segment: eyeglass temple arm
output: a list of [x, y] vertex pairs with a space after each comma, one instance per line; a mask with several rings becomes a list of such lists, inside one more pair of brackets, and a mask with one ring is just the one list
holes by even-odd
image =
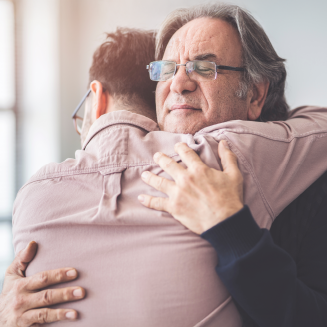
[[220, 69], [225, 70], [240, 71], [244, 71], [245, 69], [241, 67], [233, 67], [229, 66], [217, 65], [216, 68], [216, 70]]
[[75, 118], [76, 115], [78, 111], [83, 104], [86, 99], [90, 93], [91, 91], [91, 89], [89, 89], [80, 102], [74, 111], [72, 115], [72, 119]]

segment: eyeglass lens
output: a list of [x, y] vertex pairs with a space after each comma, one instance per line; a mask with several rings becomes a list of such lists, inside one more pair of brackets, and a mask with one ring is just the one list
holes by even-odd
[[[191, 61], [186, 63], [186, 72], [188, 76], [195, 80], [211, 80], [215, 79], [217, 74], [216, 71], [216, 67], [215, 63], [206, 61]], [[150, 79], [156, 81], [166, 81], [174, 77], [176, 72], [177, 64], [171, 61], [157, 61], [151, 63], [149, 69]]]
[[81, 134], [83, 122], [85, 110], [85, 101], [81, 106], [77, 114], [74, 119], [74, 123], [76, 131], [80, 134]]
[[74, 122], [73, 120], [75, 128], [78, 134], [81, 135], [83, 122], [83, 118], [79, 116], [75, 116], [74, 118]]

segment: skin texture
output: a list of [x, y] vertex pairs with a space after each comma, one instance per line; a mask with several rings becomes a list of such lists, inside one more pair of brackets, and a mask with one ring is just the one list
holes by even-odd
[[[193, 134], [205, 127], [222, 122], [237, 119], [248, 120], [254, 120], [258, 118], [265, 100], [269, 84], [265, 82], [254, 85], [243, 100], [237, 97], [235, 92], [239, 89], [241, 72], [219, 70], [217, 79], [197, 83], [185, 74], [185, 67], [179, 67], [174, 78], [165, 82], [158, 82], [156, 93], [157, 118], [160, 129], [166, 131], [176, 133], [189, 133]], [[168, 44], [162, 60], [171, 60], [183, 64], [189, 61], [203, 58], [209, 61], [213, 61], [217, 64], [238, 67], [242, 67], [242, 45], [237, 31], [228, 23], [219, 19], [205, 18], [200, 18], [187, 23], [174, 34]], [[184, 109], [171, 110], [182, 105]], [[214, 56], [206, 56], [210, 53]]]
[[63, 309], [50, 309], [45, 307], [59, 303], [79, 300], [85, 297], [85, 290], [80, 287], [71, 287], [60, 289], [46, 289], [48, 286], [77, 279], [77, 271], [73, 268], [65, 268], [43, 272], [26, 278], [24, 273], [29, 263], [35, 256], [37, 249], [37, 244], [34, 242], [30, 242], [25, 249], [18, 254], [13, 262], [6, 271], [5, 280], [0, 298], [0, 326], [5, 327], [21, 327], [34, 326], [38, 323], [49, 323], [62, 320], [68, 320], [72, 321], [77, 319], [77, 313], [75, 310]]
[[220, 141], [218, 148], [218, 153], [222, 163], [223, 171], [219, 171], [209, 167], [203, 163], [195, 152], [184, 143], [176, 143], [175, 150], [180, 156], [183, 162], [187, 167], [186, 169], [169, 157], [161, 153], [155, 154], [154, 159], [157, 164], [175, 180], [173, 181], [157, 176], [149, 172], [144, 172], [141, 177], [147, 184], [168, 195], [168, 198], [157, 197], [141, 194], [138, 199], [145, 206], [157, 210], [165, 211], [171, 214], [177, 220], [196, 234], [200, 234], [242, 209], [243, 205], [243, 179], [237, 164], [237, 158], [230, 150], [226, 141]]

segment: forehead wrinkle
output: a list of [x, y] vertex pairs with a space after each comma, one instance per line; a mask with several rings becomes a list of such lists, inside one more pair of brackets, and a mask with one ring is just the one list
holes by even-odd
[[[232, 39], [229, 34], [222, 33], [220, 29], [213, 31], [208, 35], [203, 33], [199, 28], [193, 34], [193, 28], [189, 28], [187, 31], [187, 37], [185, 40], [185, 53], [187, 50], [187, 54], [189, 58], [194, 57], [201, 53], [206, 53], [211, 52], [216, 53], [217, 57], [221, 57], [221, 54], [227, 53], [232, 44]], [[219, 47], [216, 45], [219, 44]]]
[[[184, 61], [193, 60], [197, 55], [212, 52], [218, 57], [217, 62], [222, 62], [228, 60], [233, 62], [238, 56], [233, 49], [240, 47], [235, 44], [235, 36], [232, 31], [220, 26], [212, 26], [217, 23], [216, 19], [204, 19], [207, 21], [202, 23], [208, 24], [204, 30], [198, 23], [194, 24], [195, 20], [191, 21], [175, 32], [175, 33], [169, 41], [164, 55], [166, 60], [169, 53], [171, 59], [175, 61]], [[229, 24], [224, 22], [219, 22], [223, 24]]]
[[203, 46], [206, 47], [206, 51], [209, 52], [213, 52], [209, 49], [211, 48], [215, 48], [217, 44], [221, 43], [223, 40], [224, 46], [223, 48], [227, 50], [231, 45], [231, 37], [230, 39], [229, 35], [220, 35], [214, 34], [216, 35], [206, 36], [204, 40], [203, 38], [199, 40], [193, 39], [193, 43], [197, 43], [199, 47]]
[[165, 50], [163, 58], [168, 59], [166, 58], [177, 60], [180, 53], [184, 52], [185, 46], [185, 45], [181, 40], [181, 36], [179, 36], [179, 31], [177, 31], [172, 37], [169, 41]]
[[211, 60], [217, 63], [223, 61], [222, 56], [221, 56], [224, 51], [218, 51], [220, 52], [215, 51], [212, 47], [208, 47], [206, 44], [209, 42], [207, 41], [203, 41], [201, 42], [200, 42], [194, 47], [189, 51], [189, 58], [190, 60], [194, 60], [197, 56], [205, 55], [211, 53], [216, 57]]
[[[204, 42], [208, 42], [208, 40], [203, 40], [203, 31], [196, 26], [193, 26], [194, 20], [185, 25], [175, 32], [171, 38], [168, 43], [165, 51], [164, 56], [173, 54], [179, 56], [179, 60], [182, 57], [188, 61], [190, 49], [192, 52], [192, 48], [198, 48], [200, 43]], [[215, 37], [214, 33], [211, 37]]]

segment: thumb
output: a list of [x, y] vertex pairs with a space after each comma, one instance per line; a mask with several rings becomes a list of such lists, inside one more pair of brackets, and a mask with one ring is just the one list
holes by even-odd
[[35, 256], [37, 249], [37, 244], [35, 241], [31, 241], [26, 247], [26, 248], [19, 252], [18, 254], [12, 263], [8, 268], [6, 274], [7, 275], [12, 275], [16, 276], [25, 277], [25, 271], [28, 265], [28, 263], [32, 261]]
[[221, 140], [218, 145], [218, 154], [221, 160], [223, 171], [228, 174], [232, 174], [239, 171], [237, 162], [237, 158], [235, 154], [231, 151], [228, 144], [226, 140]]

